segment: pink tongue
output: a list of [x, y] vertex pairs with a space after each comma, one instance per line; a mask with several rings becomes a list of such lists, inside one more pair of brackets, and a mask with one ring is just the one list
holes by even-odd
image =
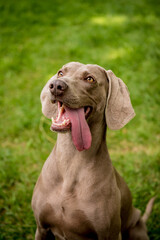
[[84, 108], [75, 109], [71, 109], [65, 106], [65, 109], [68, 116], [71, 121], [72, 126], [71, 127], [72, 138], [73, 142], [77, 149], [77, 150], [81, 151], [90, 148], [92, 139], [90, 130], [85, 118]]

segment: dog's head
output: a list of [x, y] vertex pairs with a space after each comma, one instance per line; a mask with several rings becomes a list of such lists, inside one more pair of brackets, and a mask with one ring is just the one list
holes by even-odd
[[87, 149], [91, 146], [91, 135], [89, 126], [91, 122], [94, 122], [105, 117], [107, 126], [111, 129], [117, 130], [121, 128], [131, 120], [135, 115], [130, 99], [129, 93], [127, 88], [123, 81], [115, 76], [113, 72], [109, 70], [108, 71], [97, 65], [93, 65], [89, 64], [85, 65], [77, 62], [72, 62], [63, 66], [46, 84], [41, 93], [42, 111], [45, 116], [52, 119], [51, 131], [66, 131], [71, 129], [73, 142], [77, 149], [80, 151]]

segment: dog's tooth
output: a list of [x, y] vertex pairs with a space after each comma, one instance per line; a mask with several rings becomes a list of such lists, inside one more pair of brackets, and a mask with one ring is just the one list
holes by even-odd
[[59, 101], [58, 102], [58, 107], [60, 110], [61, 106], [61, 105]]
[[62, 113], [63, 115], [64, 109], [64, 108], [63, 104], [61, 108], [60, 106], [59, 113], [57, 119], [57, 121], [59, 121], [61, 117], [62, 116], [63, 118]]
[[63, 106], [62, 104], [61, 109], [64, 110], [64, 105]]

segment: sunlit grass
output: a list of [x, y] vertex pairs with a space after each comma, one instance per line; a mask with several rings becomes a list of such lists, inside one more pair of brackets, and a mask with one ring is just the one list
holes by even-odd
[[91, 23], [98, 24], [96, 25], [112, 26], [119, 26], [125, 23], [126, 21], [127, 23], [127, 16], [123, 15], [122, 16], [120, 15], [115, 16], [111, 15], [108, 15], [104, 16], [100, 16], [94, 17], [91, 19]]
[[159, 20], [160, 19], [156, 16], [152, 14], [149, 14], [145, 16], [140, 15], [142, 14], [136, 13], [138, 14], [131, 17], [126, 15], [119, 15], [121, 14], [114, 15], [106, 14], [102, 16], [95, 16], [89, 21], [94, 24], [112, 27], [117, 26], [123, 26], [124, 24], [133, 23], [141, 23], [142, 21], [143, 25], [145, 23], [150, 25], [154, 24], [152, 25], [158, 24]]

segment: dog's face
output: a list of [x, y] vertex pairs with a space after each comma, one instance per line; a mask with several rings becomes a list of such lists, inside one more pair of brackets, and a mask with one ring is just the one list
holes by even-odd
[[[50, 118], [53, 117], [54, 119], [57, 114], [58, 108], [58, 102], [73, 109], [77, 109], [83, 107], [86, 112], [88, 106], [90, 108], [90, 112], [101, 111], [103, 112], [106, 104], [106, 96], [108, 87], [108, 83], [107, 78], [105, 71], [100, 67], [96, 65], [86, 65], [79, 63], [75, 62], [71, 62], [63, 66], [48, 82], [45, 87], [42, 91], [41, 95], [42, 107], [42, 111], [46, 117]], [[46, 104], [45, 99], [46, 101], [48, 97], [50, 104]], [[61, 89], [66, 88], [63, 90]]]
[[89, 126], [90, 122], [96, 121], [106, 114], [106, 121], [110, 128], [114, 129], [118, 129], [125, 125], [134, 115], [134, 111], [132, 107], [127, 89], [123, 81], [117, 78], [111, 71], [107, 71], [98, 65], [92, 65], [90, 64], [86, 65], [76, 62], [72, 62], [63, 66], [48, 82], [43, 89], [41, 95], [42, 111], [45, 116], [52, 119], [51, 131], [67, 131], [71, 129], [73, 142], [76, 147], [79, 151], [90, 148], [91, 144], [91, 135]]

